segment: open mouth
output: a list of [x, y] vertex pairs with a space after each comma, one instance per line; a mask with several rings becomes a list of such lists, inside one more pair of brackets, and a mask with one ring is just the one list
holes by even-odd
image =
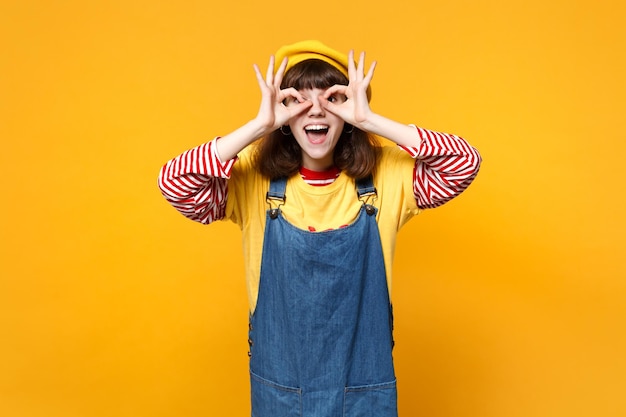
[[309, 139], [313, 143], [320, 143], [325, 139], [327, 134], [329, 130], [329, 126], [325, 125], [307, 125], [304, 129]]

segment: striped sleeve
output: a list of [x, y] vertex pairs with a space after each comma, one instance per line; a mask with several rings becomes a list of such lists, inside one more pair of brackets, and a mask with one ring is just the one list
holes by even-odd
[[478, 151], [462, 138], [455, 135], [436, 132], [416, 127], [421, 140], [420, 147], [411, 147], [399, 146], [416, 159], [414, 172], [413, 189], [418, 206], [423, 209], [438, 207], [451, 200], [465, 190], [475, 178], [479, 170], [481, 162], [481, 157]]
[[158, 179], [158, 185], [165, 199], [182, 214], [192, 220], [205, 224], [224, 218], [230, 173], [237, 158], [224, 162], [220, 160], [216, 152], [216, 139], [186, 151], [168, 162], [161, 168]]

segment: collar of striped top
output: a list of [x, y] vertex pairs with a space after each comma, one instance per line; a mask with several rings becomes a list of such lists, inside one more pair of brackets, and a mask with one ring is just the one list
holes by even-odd
[[340, 175], [340, 171], [337, 167], [333, 167], [328, 170], [322, 171], [315, 171], [311, 170], [301, 167], [299, 172], [305, 182], [310, 185], [317, 186], [322, 186], [330, 184], [334, 182], [336, 178]]

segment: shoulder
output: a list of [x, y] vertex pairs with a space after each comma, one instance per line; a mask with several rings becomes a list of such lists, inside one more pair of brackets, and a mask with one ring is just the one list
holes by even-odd
[[244, 171], [254, 169], [254, 165], [258, 144], [258, 142], [254, 142], [243, 149], [237, 156], [237, 160], [233, 168], [240, 171]]
[[399, 225], [403, 224], [412, 216], [419, 213], [414, 195], [415, 161], [408, 153], [396, 146], [385, 146], [381, 148], [380, 157], [374, 177], [374, 185], [377, 189], [380, 198], [381, 210], [387, 214], [399, 219], [396, 224], [399, 230]]
[[256, 144], [254, 143], [247, 147], [238, 154], [237, 159], [233, 166], [228, 186], [227, 214], [233, 218], [242, 219], [247, 217], [246, 212], [253, 210], [263, 209], [263, 204], [265, 200], [265, 194], [269, 186], [269, 180], [261, 175], [255, 165]]
[[394, 145], [395, 146], [385, 146], [381, 147], [376, 169], [376, 173], [375, 177], [384, 177], [389, 176], [398, 178], [398, 176], [403, 177], [408, 173], [411, 178], [415, 164], [415, 160], [405, 151]]

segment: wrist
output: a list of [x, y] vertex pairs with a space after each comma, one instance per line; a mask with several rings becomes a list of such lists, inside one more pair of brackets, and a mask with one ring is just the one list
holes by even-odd
[[249, 133], [252, 138], [252, 142], [270, 133], [274, 130], [273, 126], [269, 126], [258, 118], [254, 118], [248, 122], [245, 126]]
[[420, 147], [421, 139], [414, 126], [403, 124], [385, 117], [378, 114], [372, 113], [365, 122], [358, 125], [357, 127], [370, 133], [386, 138], [399, 145], [409, 147]]
[[379, 117], [375, 112], [370, 111], [370, 112], [356, 120], [354, 124], [357, 128], [364, 131], [375, 134], [379, 134], [380, 128], [379, 129], [380, 122]]

